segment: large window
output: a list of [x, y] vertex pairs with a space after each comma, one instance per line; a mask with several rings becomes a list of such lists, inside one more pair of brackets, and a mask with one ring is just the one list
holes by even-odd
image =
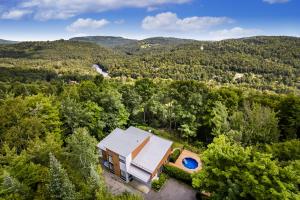
[[120, 174], [122, 179], [126, 181], [126, 172], [122, 170], [120, 170]]

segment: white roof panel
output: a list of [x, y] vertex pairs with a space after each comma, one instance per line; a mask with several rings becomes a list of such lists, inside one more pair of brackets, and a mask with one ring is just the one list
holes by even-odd
[[106, 150], [106, 148], [122, 156], [126, 157], [148, 137], [152, 134], [134, 127], [129, 127], [128, 129], [124, 131], [124, 130], [117, 128], [114, 130], [97, 145], [100, 148]]
[[137, 167], [130, 165], [129, 170], [128, 168], [128, 173], [137, 178], [145, 182], [148, 182], [150, 179], [151, 175], [152, 174], [148, 173], [147, 172], [137, 168]]
[[133, 164], [151, 173], [153, 173], [156, 168], [167, 152], [171, 146], [172, 142], [154, 135], [152, 135], [147, 143], [144, 147], [132, 161]]

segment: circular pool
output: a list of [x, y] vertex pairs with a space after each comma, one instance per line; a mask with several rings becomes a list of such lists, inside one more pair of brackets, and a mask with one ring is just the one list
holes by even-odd
[[198, 167], [198, 163], [194, 158], [186, 157], [188, 158], [184, 158], [182, 161], [182, 163], [184, 166], [185, 167], [189, 169], [194, 169]]

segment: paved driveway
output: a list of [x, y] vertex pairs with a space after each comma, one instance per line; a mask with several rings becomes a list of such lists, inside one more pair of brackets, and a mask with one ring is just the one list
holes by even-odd
[[184, 184], [179, 182], [176, 180], [172, 178], [169, 178], [167, 182], [160, 191], [161, 192], [156, 192], [152, 190], [146, 195], [145, 196], [145, 200], [194, 200], [196, 199], [195, 194], [196, 196], [196, 190]]
[[108, 189], [111, 193], [115, 195], [119, 195], [125, 192], [128, 192], [136, 194], [142, 195], [142, 193], [132, 187], [128, 184], [125, 184], [127, 183], [121, 181], [120, 178], [113, 174], [105, 170], [103, 170], [103, 174], [106, 185]]

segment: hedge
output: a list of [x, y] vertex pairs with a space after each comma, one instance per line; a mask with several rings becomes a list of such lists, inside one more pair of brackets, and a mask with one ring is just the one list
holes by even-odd
[[186, 184], [191, 185], [192, 183], [192, 179], [191, 174], [183, 170], [176, 167], [172, 166], [168, 164], [167, 163], [164, 167], [164, 172], [171, 177], [172, 177], [183, 182], [188, 183]]
[[170, 158], [170, 162], [171, 162], [175, 163], [179, 156], [181, 152], [180, 149], [175, 149], [171, 155]]
[[156, 180], [152, 181], [151, 186], [155, 191], [159, 191], [166, 181], [168, 177], [167, 176], [166, 174], [162, 173], [161, 173], [158, 180], [157, 178]]

